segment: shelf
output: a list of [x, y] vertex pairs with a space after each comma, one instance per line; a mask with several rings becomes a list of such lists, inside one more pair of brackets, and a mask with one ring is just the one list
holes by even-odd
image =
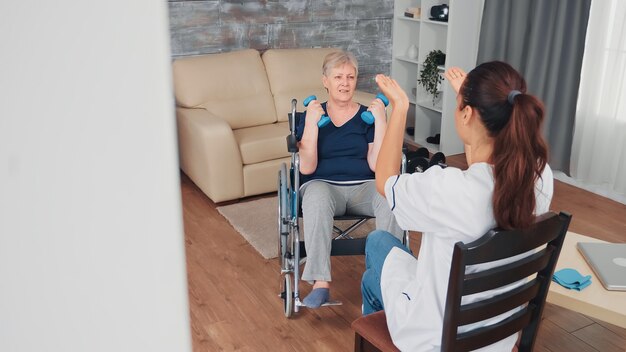
[[416, 60], [418, 59], [412, 59], [406, 56], [396, 56], [395, 59], [410, 63], [414, 64], [418, 64], [420, 63]]
[[440, 151], [440, 145], [428, 143], [425, 139], [423, 139], [415, 138], [413, 142], [418, 145], [426, 148], [433, 154]]
[[439, 145], [429, 143], [424, 140], [419, 138], [415, 139], [415, 137], [410, 135], [405, 131], [404, 136], [404, 144], [407, 145], [411, 146], [415, 148], [423, 147], [428, 149], [430, 153], [434, 154], [435, 153], [440, 151], [440, 149]]
[[425, 108], [435, 111], [439, 113], [442, 113], [442, 93], [440, 93], [439, 96], [436, 101], [434, 105], [432, 99], [429, 95], [428, 99], [418, 99], [416, 105]]
[[448, 22], [436, 21], [428, 19], [424, 19], [420, 22], [431, 24], [444, 26], [448, 26]]
[[404, 143], [405, 145], [409, 145], [416, 148], [421, 147], [414, 141], [414, 137], [410, 135], [405, 131], [404, 136]]
[[397, 16], [396, 18], [400, 20], [412, 22], [421, 22], [421, 19], [419, 18], [414, 18], [403, 16]]
[[[396, 56], [395, 59], [415, 64], [421, 65], [423, 64], [416, 59], [412, 59], [406, 56]], [[445, 71], [445, 66], [441, 65], [440, 64], [437, 68], [439, 72], [444, 73]]]

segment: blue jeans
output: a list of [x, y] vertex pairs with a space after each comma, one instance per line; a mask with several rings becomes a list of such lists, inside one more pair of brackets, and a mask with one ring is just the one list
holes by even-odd
[[380, 230], [375, 230], [368, 235], [366, 242], [365, 253], [366, 269], [362, 278], [361, 288], [363, 301], [363, 315], [367, 315], [384, 309], [381, 290], [381, 275], [384, 262], [388, 254], [392, 248], [397, 247], [411, 254], [410, 250], [397, 238], [388, 232]]

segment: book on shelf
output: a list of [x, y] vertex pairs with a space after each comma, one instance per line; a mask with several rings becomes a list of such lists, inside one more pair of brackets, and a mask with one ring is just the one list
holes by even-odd
[[419, 18], [422, 13], [422, 9], [418, 7], [409, 7], [405, 10], [404, 11], [404, 17], [417, 18]]
[[407, 8], [404, 13], [405, 18], [406, 17], [413, 18], [419, 18], [421, 14], [421, 9], [418, 7], [414, 8]]

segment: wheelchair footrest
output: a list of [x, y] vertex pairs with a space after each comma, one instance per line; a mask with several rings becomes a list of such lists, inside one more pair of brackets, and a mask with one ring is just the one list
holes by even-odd
[[331, 300], [322, 304], [321, 306], [335, 306], [342, 305], [342, 302], [340, 301], [335, 300]]
[[355, 238], [353, 239], [340, 239], [332, 241], [331, 256], [365, 255], [365, 246], [366, 238]]
[[[329, 300], [321, 305], [321, 307], [330, 306], [337, 306], [342, 305], [344, 304], [340, 301], [336, 300]], [[297, 304], [301, 307], [308, 308], [310, 308], [301, 303]]]
[[[365, 254], [365, 246], [366, 238], [354, 238], [352, 239], [342, 239], [332, 240], [331, 255], [332, 256], [363, 255]], [[305, 245], [303, 241], [300, 242], [300, 257], [306, 257]]]

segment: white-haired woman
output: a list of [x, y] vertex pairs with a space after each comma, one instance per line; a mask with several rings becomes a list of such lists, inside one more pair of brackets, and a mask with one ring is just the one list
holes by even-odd
[[[333, 230], [333, 217], [346, 214], [376, 216], [376, 229], [385, 230], [401, 238], [403, 232], [397, 225], [386, 201], [376, 190], [374, 179], [376, 162], [386, 127], [385, 105], [377, 98], [367, 107], [353, 101], [358, 75], [358, 62], [352, 53], [338, 50], [326, 56], [322, 68], [322, 81], [329, 94], [328, 102], [313, 100], [308, 105], [305, 117], [296, 127], [296, 134], [299, 144], [301, 183], [300, 191], [304, 226], [304, 235], [307, 257], [302, 279], [314, 284], [313, 289], [303, 300], [304, 305], [311, 308], [317, 308], [329, 301], [331, 276], [330, 252]], [[375, 119], [371, 125], [363, 121], [360, 116], [366, 110], [371, 111]], [[323, 127], [318, 127], [318, 122], [324, 114], [332, 121]]]

